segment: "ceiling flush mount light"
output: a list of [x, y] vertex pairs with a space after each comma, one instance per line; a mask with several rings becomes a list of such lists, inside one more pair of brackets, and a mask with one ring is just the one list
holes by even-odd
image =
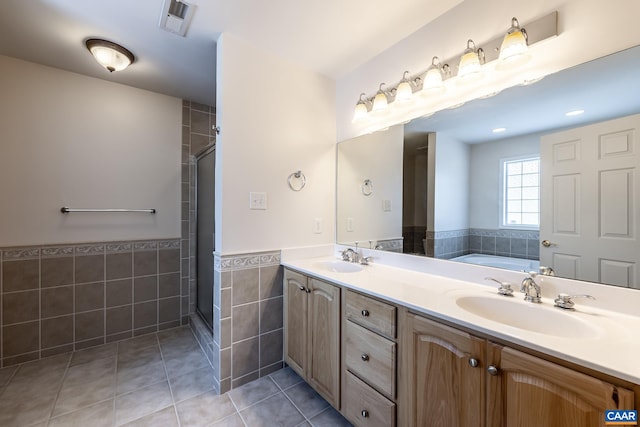
[[573, 110], [566, 113], [564, 114], [568, 117], [577, 116], [583, 114], [585, 111], [581, 109], [576, 109], [578, 110]]
[[470, 38], [467, 43], [467, 47], [464, 52], [459, 62], [458, 77], [462, 79], [467, 79], [473, 77], [479, 77], [482, 70], [482, 66], [485, 62], [484, 51], [480, 48], [476, 48], [475, 43]]
[[503, 127], [500, 127], [492, 129], [492, 132], [495, 133], [501, 133], [506, 131], [506, 128]]
[[96, 61], [110, 72], [123, 70], [135, 61], [135, 56], [127, 49], [115, 43], [101, 39], [92, 39], [94, 38], [86, 40], [85, 45], [94, 57]]
[[513, 17], [512, 19], [511, 28], [507, 31], [500, 48], [499, 60], [504, 61], [524, 61], [529, 59], [528, 54], [528, 37], [524, 28], [521, 28], [517, 18]]

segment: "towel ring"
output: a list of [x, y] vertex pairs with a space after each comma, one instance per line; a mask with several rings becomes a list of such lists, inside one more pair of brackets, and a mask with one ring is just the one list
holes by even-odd
[[362, 184], [361, 190], [363, 195], [368, 196], [370, 196], [373, 192], [373, 185], [371, 180], [369, 179], [365, 179]]
[[306, 178], [304, 174], [299, 170], [289, 175], [288, 180], [288, 184], [290, 188], [294, 191], [301, 191], [305, 187], [306, 183]]

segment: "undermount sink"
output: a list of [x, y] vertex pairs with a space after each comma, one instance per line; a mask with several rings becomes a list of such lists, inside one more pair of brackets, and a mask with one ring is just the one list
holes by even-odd
[[316, 265], [318, 267], [327, 270], [331, 272], [344, 273], [350, 273], [362, 271], [362, 266], [356, 264], [343, 261], [339, 261], [325, 261], [317, 262]]
[[520, 301], [505, 297], [473, 296], [461, 296], [456, 299], [456, 304], [465, 311], [492, 321], [532, 332], [568, 338], [592, 338], [598, 336], [598, 329], [581, 319], [577, 317], [577, 313], [531, 303]]

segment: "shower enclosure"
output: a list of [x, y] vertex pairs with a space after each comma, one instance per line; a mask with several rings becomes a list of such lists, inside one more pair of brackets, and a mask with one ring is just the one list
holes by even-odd
[[199, 154], [196, 159], [196, 224], [197, 230], [196, 235], [197, 247], [196, 268], [197, 278], [196, 311], [213, 332], [213, 316], [214, 262], [213, 253], [215, 249], [214, 220], [215, 201], [214, 197], [215, 179], [215, 146]]

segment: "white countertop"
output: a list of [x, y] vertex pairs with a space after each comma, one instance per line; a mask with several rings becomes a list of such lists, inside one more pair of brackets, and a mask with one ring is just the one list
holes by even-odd
[[[365, 252], [374, 255], [374, 261], [357, 272], [346, 273], [334, 272], [323, 266], [323, 262], [336, 261], [335, 253], [343, 247], [337, 245], [330, 248], [314, 248], [310, 250], [282, 250], [282, 265], [306, 274], [404, 306], [415, 312], [421, 313], [565, 360], [635, 383], [640, 385], [640, 315], [640, 291], [556, 278], [541, 277], [537, 279], [543, 291], [543, 304], [526, 303], [518, 289], [524, 273], [506, 271], [425, 258], [369, 251]], [[593, 294], [598, 300], [575, 299], [576, 311], [566, 311], [553, 307], [553, 297], [557, 292]], [[475, 300], [479, 299], [491, 308], [495, 302], [495, 317], [476, 314], [460, 306], [465, 296]], [[516, 284], [514, 298], [498, 296], [496, 283], [484, 280], [485, 275]], [[543, 317], [544, 333], [528, 330], [529, 314]], [[514, 309], [512, 316], [503, 308]], [[620, 305], [612, 305], [616, 300], [620, 301]]]

